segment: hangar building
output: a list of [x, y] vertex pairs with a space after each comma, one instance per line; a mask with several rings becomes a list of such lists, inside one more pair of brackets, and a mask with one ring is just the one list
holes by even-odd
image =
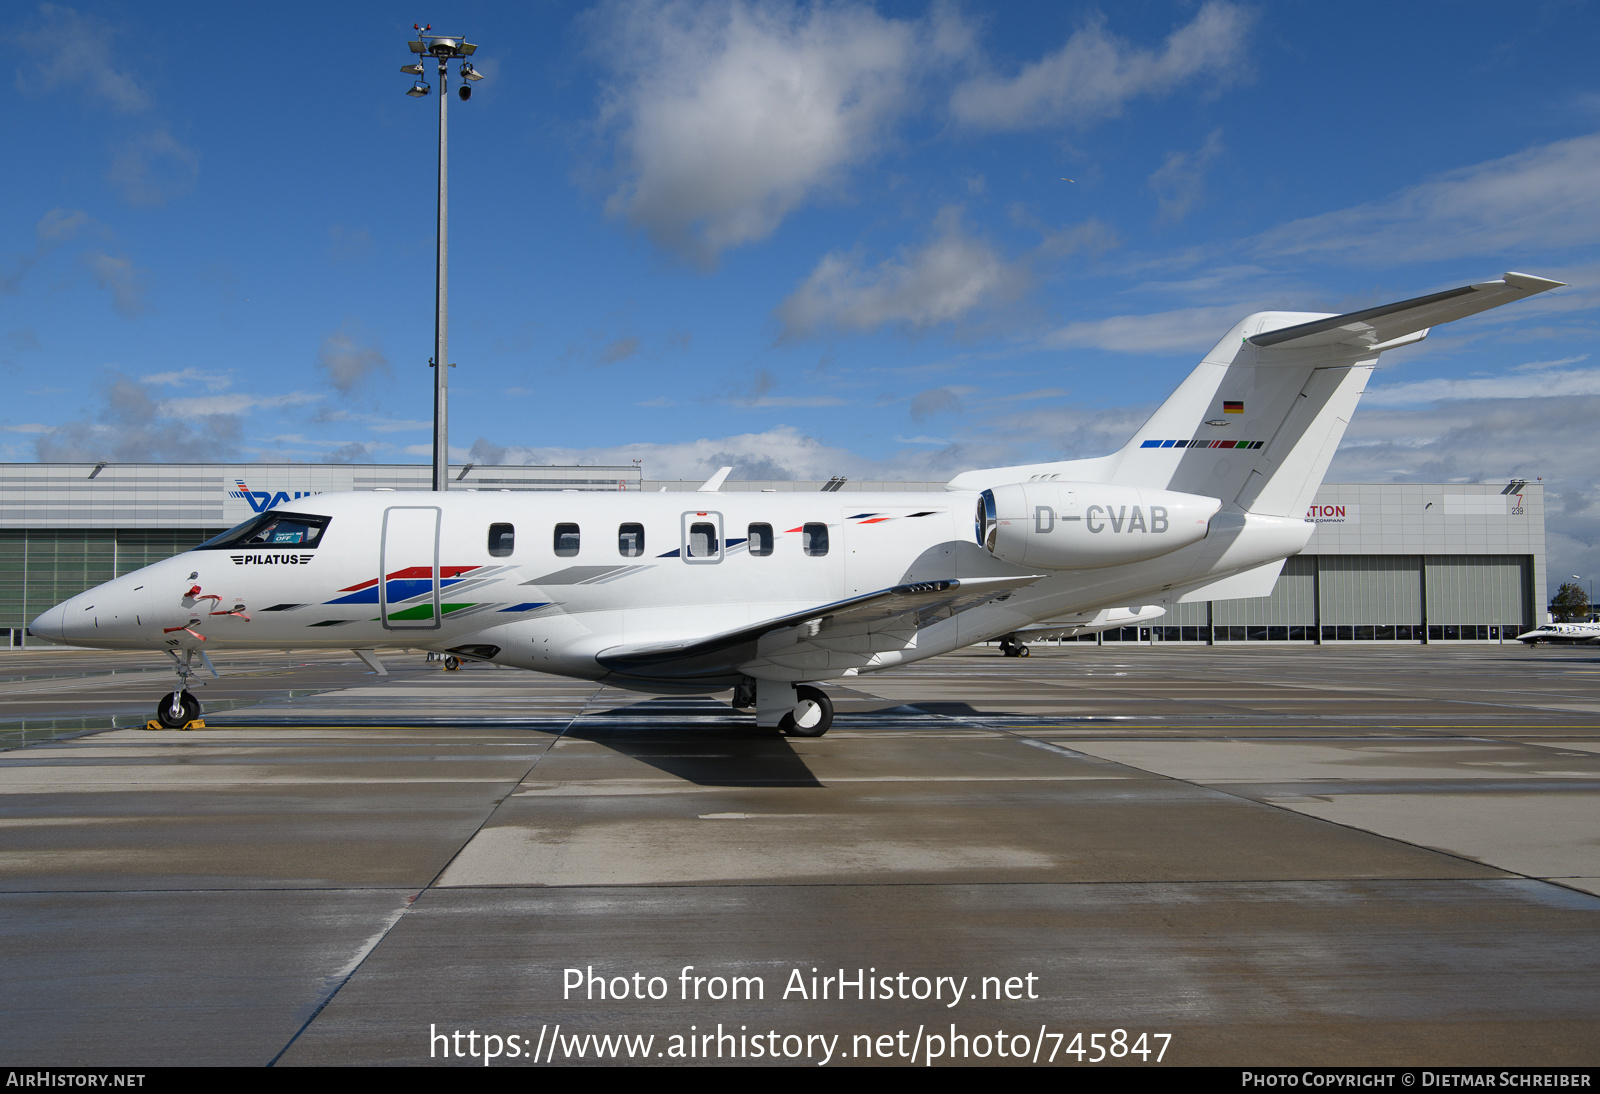
[[[1308, 516], [1318, 527], [1304, 553], [1288, 560], [1271, 597], [1174, 605], [1159, 626], [1108, 632], [1089, 641], [1151, 640], [1192, 642], [1501, 641], [1542, 621], [1546, 592], [1543, 494], [1540, 484], [1514, 480], [1490, 484], [1402, 485], [1323, 485]], [[0, 642], [16, 647], [34, 644], [24, 628], [37, 613], [85, 589], [186, 549], [276, 503], [319, 492], [427, 489], [432, 477], [428, 465], [254, 464], [0, 464]], [[701, 483], [643, 480], [639, 467], [466, 466], [451, 467], [452, 488], [484, 491], [693, 490]], [[722, 489], [799, 491], [942, 490], [944, 484], [835, 481], [727, 482]]]

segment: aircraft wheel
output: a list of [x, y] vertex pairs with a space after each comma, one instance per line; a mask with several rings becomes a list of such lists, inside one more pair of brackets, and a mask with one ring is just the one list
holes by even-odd
[[1025, 658], [1031, 656], [1030, 649], [1027, 645], [1019, 645], [1016, 649], [1015, 656]]
[[832, 702], [824, 692], [814, 687], [801, 686], [796, 688], [796, 704], [792, 711], [784, 715], [779, 724], [780, 730], [786, 735], [800, 737], [819, 737], [825, 734], [831, 726], [834, 711]]
[[445, 670], [450, 671], [459, 670], [461, 665], [460, 659], [454, 655], [446, 655], [444, 659], [444, 666]]
[[165, 695], [158, 703], [156, 710], [156, 721], [165, 728], [176, 729], [198, 718], [201, 712], [201, 705], [189, 691], [183, 690], [178, 695], [176, 705], [172, 694]]

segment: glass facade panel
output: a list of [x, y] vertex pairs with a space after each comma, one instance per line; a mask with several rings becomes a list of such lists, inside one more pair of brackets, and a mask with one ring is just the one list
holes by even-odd
[[9, 629], [13, 644], [29, 644], [23, 633], [28, 622], [46, 609], [92, 587], [193, 548], [224, 531], [219, 528], [183, 530], [154, 529], [150, 530], [18, 529], [0, 530], [0, 628]]

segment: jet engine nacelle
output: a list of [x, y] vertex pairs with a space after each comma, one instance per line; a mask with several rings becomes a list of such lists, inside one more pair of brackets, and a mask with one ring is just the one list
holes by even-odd
[[1096, 483], [1043, 481], [1016, 484], [983, 491], [977, 506], [977, 541], [998, 559], [1020, 566], [1058, 570], [1088, 569], [1142, 561], [1170, 553], [1205, 538], [1210, 520], [1221, 508], [1220, 499], [1184, 493]]

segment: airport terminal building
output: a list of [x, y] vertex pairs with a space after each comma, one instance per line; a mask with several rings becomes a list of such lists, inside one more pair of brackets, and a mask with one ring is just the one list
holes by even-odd
[[[1318, 527], [1305, 551], [1287, 561], [1271, 597], [1174, 605], [1159, 625], [1084, 636], [1085, 641], [1236, 642], [1503, 641], [1545, 620], [1546, 588], [1543, 494], [1540, 484], [1515, 480], [1489, 484], [1397, 485], [1325, 484], [1307, 515]], [[0, 464], [0, 641], [14, 648], [34, 644], [25, 627], [36, 614], [92, 586], [189, 548], [269, 507], [319, 492], [428, 489], [432, 476], [428, 465], [258, 464]], [[644, 480], [639, 467], [466, 466], [451, 467], [452, 489], [491, 491], [694, 490], [700, 482]], [[942, 491], [944, 484], [835, 481], [727, 482], [723, 490], [839, 491], [890, 490]]]

